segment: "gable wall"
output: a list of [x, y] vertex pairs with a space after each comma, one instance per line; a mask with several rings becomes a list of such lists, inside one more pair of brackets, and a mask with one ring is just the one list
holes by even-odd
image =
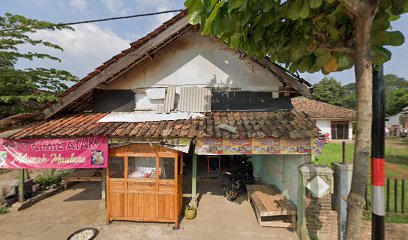
[[126, 73], [119, 77], [109, 84], [109, 89], [128, 89], [158, 87], [165, 87], [170, 85], [185, 86], [233, 87], [232, 88], [238, 87], [243, 90], [258, 91], [278, 91], [282, 83], [270, 72], [247, 57], [242, 60], [239, 59], [239, 54], [230, 49], [216, 38], [203, 36], [198, 32], [190, 30], [180, 37], [154, 54], [154, 60], [147, 59], [131, 69]]

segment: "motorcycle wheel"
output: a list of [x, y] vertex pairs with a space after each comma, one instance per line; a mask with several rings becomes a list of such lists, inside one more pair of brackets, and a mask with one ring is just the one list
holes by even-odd
[[238, 194], [233, 188], [232, 185], [228, 185], [226, 188], [226, 192], [225, 190], [227, 200], [232, 201], [233, 201], [237, 198]]

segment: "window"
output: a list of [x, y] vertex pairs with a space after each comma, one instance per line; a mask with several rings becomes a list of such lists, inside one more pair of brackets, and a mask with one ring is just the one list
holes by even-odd
[[168, 179], [172, 180], [175, 179], [175, 171], [174, 173], [175, 167], [175, 159], [173, 158], [160, 158], [159, 161], [159, 179]]
[[251, 111], [255, 110], [260, 111], [272, 111], [286, 109], [292, 109], [293, 107], [289, 97], [285, 97], [275, 98], [277, 96], [273, 96], [273, 92], [262, 92], [240, 91], [232, 91], [228, 92], [224, 91], [213, 91], [211, 101], [211, 111]]
[[331, 122], [331, 131], [332, 139], [348, 139], [349, 122], [343, 121], [339, 121], [337, 122]]
[[137, 179], [144, 178], [156, 178], [156, 158], [154, 157], [128, 157], [128, 178], [139, 178]]
[[109, 157], [109, 166], [110, 164], [109, 171], [109, 177], [112, 178], [124, 178], [124, 157]]
[[218, 156], [209, 156], [208, 159], [208, 172], [220, 172], [220, 157]]

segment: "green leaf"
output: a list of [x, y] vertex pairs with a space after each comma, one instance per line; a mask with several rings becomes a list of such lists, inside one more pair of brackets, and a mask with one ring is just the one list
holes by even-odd
[[287, 16], [289, 19], [296, 20], [300, 18], [300, 12], [302, 8], [303, 4], [303, 0], [294, 0], [296, 1], [291, 1], [288, 6], [287, 12]]
[[273, 1], [269, 0], [264, 0], [263, 3], [263, 12], [268, 12], [272, 9], [273, 5]]
[[245, 0], [235, 0], [231, 2], [230, 5], [231, 10], [239, 8], [247, 1]]
[[313, 8], [317, 8], [321, 6], [322, 2], [322, 0], [309, 0], [310, 7]]
[[388, 34], [388, 42], [384, 45], [397, 46], [401, 46], [404, 42], [404, 35], [399, 31], [395, 31], [391, 32], [387, 32]]
[[188, 17], [189, 23], [193, 25], [199, 24], [201, 21], [201, 14], [204, 9], [204, 5], [201, 0], [187, 0], [185, 3], [185, 5], [188, 9], [189, 14]]
[[241, 35], [242, 34], [236, 33], [232, 35], [231, 38], [229, 46], [234, 49], [238, 49], [240, 41]]
[[218, 13], [220, 8], [224, 5], [225, 1], [226, 0], [221, 0], [223, 1], [218, 2], [215, 6], [208, 18], [205, 24], [204, 28], [202, 32], [205, 35], [207, 35], [211, 33], [212, 23], [213, 25], [214, 20]]
[[395, 46], [399, 46], [403, 44], [404, 42], [404, 37], [402, 33], [398, 31], [389, 32], [385, 31], [381, 31], [374, 34], [373, 35], [372, 40], [372, 44], [375, 46], [381, 46], [386, 45]]
[[309, 0], [304, 0], [303, 5], [299, 14], [300, 17], [304, 19], [308, 17], [309, 15], [310, 9], [309, 4]]
[[390, 60], [392, 55], [390, 51], [382, 47], [374, 47], [373, 50], [373, 59], [374, 64], [382, 64]]
[[350, 55], [342, 54], [338, 54], [337, 59], [338, 64], [340, 69], [347, 69], [352, 67], [354, 62], [352, 57], [348, 56]]
[[323, 50], [319, 49], [315, 51], [316, 61], [316, 65], [320, 67], [322, 67], [326, 65], [330, 60], [332, 57], [330, 53], [330, 52]]
[[394, 15], [399, 15], [403, 13], [404, 12], [404, 8], [406, 3], [406, 0], [391, 0], [391, 13]]
[[384, 31], [390, 28], [390, 22], [388, 18], [377, 18], [373, 21], [372, 32], [374, 33], [380, 31]]

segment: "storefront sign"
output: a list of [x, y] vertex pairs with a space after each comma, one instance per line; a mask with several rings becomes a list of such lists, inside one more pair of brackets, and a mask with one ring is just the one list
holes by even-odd
[[43, 169], [57, 169], [88, 168], [107, 168], [108, 148], [108, 137], [96, 137], [89, 137], [70, 139], [26, 139], [20, 140], [0, 139], [0, 168], [19, 169], [32, 169], [36, 168]]
[[295, 140], [272, 138], [264, 138], [242, 139], [229, 139], [207, 138], [203, 138], [201, 139], [197, 139], [196, 146], [195, 150], [196, 154], [203, 155], [230, 155], [253, 154], [311, 154], [311, 146], [310, 139], [303, 139]]

